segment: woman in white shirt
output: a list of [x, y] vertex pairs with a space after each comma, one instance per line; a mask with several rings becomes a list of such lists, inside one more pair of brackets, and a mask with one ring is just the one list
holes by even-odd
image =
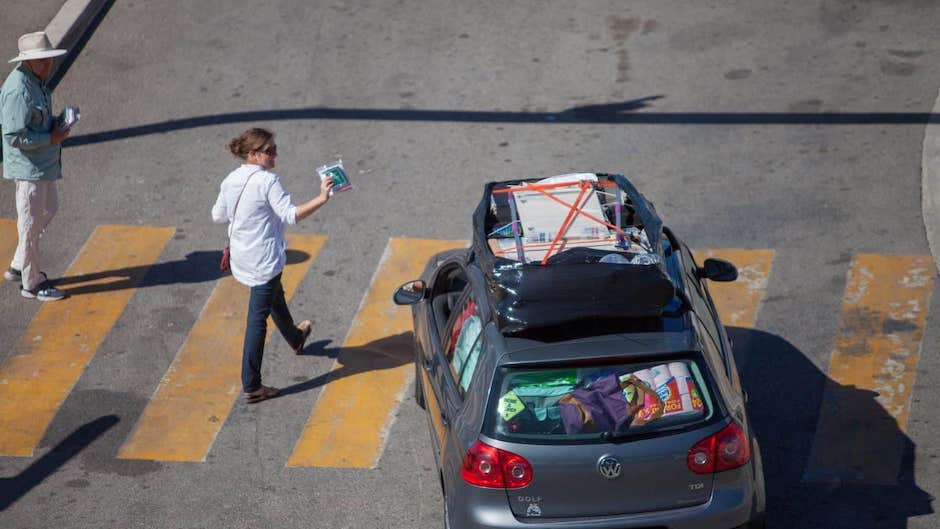
[[300, 205], [293, 205], [290, 196], [283, 188], [277, 175], [273, 173], [277, 152], [273, 133], [263, 128], [251, 128], [229, 143], [230, 152], [243, 163], [223, 180], [212, 214], [215, 223], [229, 223], [231, 271], [236, 280], [250, 288], [246, 333], [243, 348], [242, 382], [247, 402], [254, 403], [276, 397], [280, 390], [260, 384], [267, 316], [271, 316], [281, 334], [297, 354], [301, 352], [311, 331], [312, 321], [305, 320], [295, 325], [287, 306], [281, 281], [281, 274], [286, 262], [285, 224], [293, 225], [310, 215], [328, 201], [332, 183], [331, 179], [322, 180], [319, 195]]

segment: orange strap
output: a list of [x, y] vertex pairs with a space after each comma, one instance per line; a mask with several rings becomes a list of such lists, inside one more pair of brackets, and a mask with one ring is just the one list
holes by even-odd
[[[588, 189], [588, 187], [585, 182], [582, 182], [580, 192], [574, 203], [574, 206], [570, 207], [567, 215], [555, 236], [550, 246], [541, 260], [541, 264], [545, 265], [555, 247], [558, 242], [566, 233], [577, 214], [584, 205], [581, 201]], [[540, 193], [551, 196], [541, 190], [539, 190]], [[584, 201], [586, 205], [587, 200]]]

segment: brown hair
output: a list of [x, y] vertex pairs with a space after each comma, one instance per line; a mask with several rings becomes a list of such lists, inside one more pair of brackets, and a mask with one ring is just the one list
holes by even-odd
[[263, 128], [250, 128], [237, 137], [231, 140], [228, 145], [230, 151], [237, 159], [246, 160], [249, 152], [259, 150], [265, 147], [273, 139], [274, 135], [271, 131]]

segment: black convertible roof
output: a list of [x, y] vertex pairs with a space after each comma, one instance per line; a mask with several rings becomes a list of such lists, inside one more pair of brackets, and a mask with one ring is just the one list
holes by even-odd
[[661, 316], [664, 308], [675, 296], [675, 288], [665, 269], [662, 222], [651, 203], [622, 174], [578, 173], [542, 179], [508, 180], [488, 183], [473, 216], [472, 250], [479, 263], [495, 306], [502, 333], [511, 334], [527, 329], [592, 318], [632, 318]]

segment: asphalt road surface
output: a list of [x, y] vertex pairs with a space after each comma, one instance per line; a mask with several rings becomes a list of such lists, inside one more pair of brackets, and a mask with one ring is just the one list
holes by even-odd
[[[433, 239], [455, 244], [470, 237], [470, 216], [485, 181], [586, 171], [623, 172], [651, 199], [668, 225], [696, 249], [762, 251], [773, 263], [758, 270], [754, 322], [733, 326], [739, 363], [766, 469], [769, 528], [929, 528], [940, 526], [932, 499], [940, 490], [940, 438], [934, 412], [940, 393], [938, 299], [920, 209], [921, 156], [925, 126], [940, 87], [939, 4], [932, 1], [520, 2], [331, 2], [210, 0], [183, 2], [129, 0], [115, 3], [55, 92], [57, 105], [80, 104], [83, 114], [64, 151], [59, 212], [42, 241], [43, 270], [70, 279], [74, 295], [57, 310], [23, 298], [7, 283], [0, 296], [0, 395], [10, 396], [13, 359], [25, 355], [53, 374], [16, 388], [16, 398], [38, 403], [34, 414], [26, 403], [0, 418], [8, 449], [0, 459], [0, 527], [51, 527], [373, 527], [418, 528], [442, 526], [442, 506], [424, 417], [406, 385], [385, 396], [369, 375], [407, 372], [408, 330], [385, 328], [367, 301], [391, 296], [377, 284], [389, 276], [398, 241]], [[185, 360], [216, 347], [197, 341], [199, 328], [221, 341], [241, 340], [224, 315], [245, 300], [213, 271], [226, 232], [208, 218], [219, 184], [234, 165], [226, 141], [255, 124], [275, 130], [280, 154], [276, 171], [298, 202], [317, 191], [316, 166], [342, 157], [355, 186], [291, 231], [306, 238], [296, 260], [292, 311], [315, 319], [313, 345], [299, 358], [275, 335], [265, 357], [265, 382], [293, 388], [287, 397], [248, 407], [222, 384], [176, 391], [181, 371], [210, 382], [230, 365]], [[322, 408], [332, 385], [362, 379], [360, 390], [391, 406], [381, 429], [349, 430], [349, 417]], [[310, 464], [302, 456], [311, 416], [326, 418], [340, 440], [361, 439], [378, 454], [359, 468], [340, 456]], [[202, 441], [175, 436], [175, 413], [206, 406], [211, 397], [222, 404]], [[13, 185], [0, 185], [0, 219], [15, 218]], [[331, 377], [333, 365], [352, 365], [355, 353], [374, 361]], [[14, 31], [0, 41], [3, 57], [15, 55]], [[169, 457], [192, 444], [196, 456]], [[7, 219], [0, 250], [11, 241]], [[162, 409], [171, 419], [149, 422]]]

